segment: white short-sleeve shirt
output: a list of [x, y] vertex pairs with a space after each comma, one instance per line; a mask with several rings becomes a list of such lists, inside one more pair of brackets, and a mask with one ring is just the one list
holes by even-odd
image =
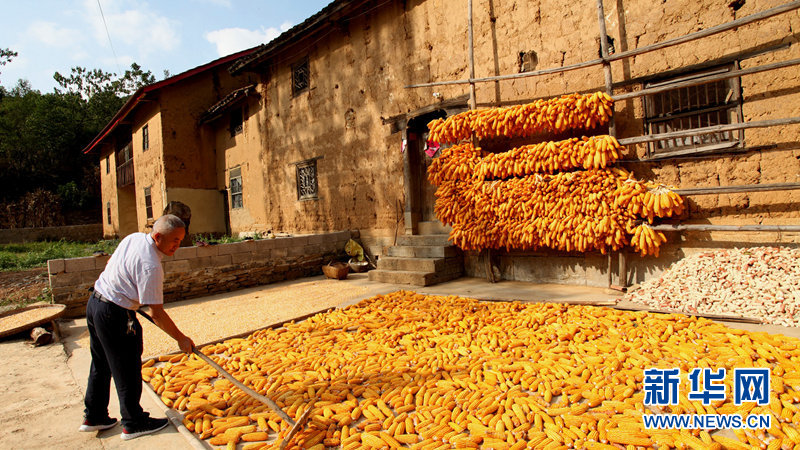
[[164, 255], [156, 246], [154, 240], [149, 234], [138, 232], [125, 237], [114, 252], [94, 286], [95, 291], [111, 301], [124, 308], [133, 310], [138, 309], [141, 305], [158, 304], [163, 304], [163, 286], [164, 274], [161, 260]]

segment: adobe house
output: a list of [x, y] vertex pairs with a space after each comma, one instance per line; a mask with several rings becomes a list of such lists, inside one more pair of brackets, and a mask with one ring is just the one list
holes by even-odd
[[[231, 230], [247, 230], [259, 226], [298, 234], [358, 228], [364, 243], [387, 263], [383, 268], [411, 272], [431, 261], [402, 259], [423, 253], [418, 247], [446, 244], [445, 232], [433, 214], [434, 192], [424, 175], [431, 158], [424, 151], [428, 121], [467, 109], [470, 88], [465, 82], [409, 88], [416, 84], [468, 79], [469, 73], [467, 3], [426, 0], [365, 1], [336, 0], [309, 19], [231, 65], [231, 73], [258, 75], [256, 86], [241, 95], [229, 118], [222, 114], [212, 128], [219, 147], [226, 147], [222, 181], [245, 194], [231, 213]], [[800, 101], [799, 72], [793, 66], [738, 76], [740, 70], [798, 58], [800, 51], [796, 34], [800, 21], [795, 7], [702, 38], [609, 62], [609, 87], [599, 57], [604, 53], [625, 52], [754, 15], [781, 5], [779, 1], [729, 3], [711, 0], [654, 2], [643, 0], [607, 1], [602, 16], [608, 38], [601, 47], [597, 2], [477, 0], [473, 6], [475, 77], [486, 77], [554, 69], [534, 76], [476, 83], [477, 107], [512, 105], [569, 93], [611, 90], [614, 95], [660, 87], [660, 91], [615, 102], [615, 134], [620, 139], [689, 129], [777, 119], [781, 124], [628, 144], [624, 165], [640, 178], [681, 188], [696, 188], [797, 183], [800, 173], [798, 118]], [[800, 194], [793, 185], [779, 193], [759, 190], [716, 191], [686, 196], [690, 210], [681, 223], [723, 225], [796, 223]], [[599, 254], [495, 251], [493, 263], [503, 279], [606, 285], [606, 275], [619, 270], [617, 263]], [[764, 243], [796, 243], [798, 237], [777, 232], [739, 233], [714, 231], [671, 233], [660, 258], [629, 256], [625, 284], [655, 276], [679, 257], [707, 248]], [[464, 256], [466, 274], [486, 276], [484, 258], [473, 251]], [[239, 140], [230, 129], [243, 116], [245, 135]], [[377, 271], [374, 279], [401, 281]], [[559, 68], [596, 61], [573, 71]], [[539, 136], [532, 140], [553, 140], [559, 136]], [[459, 256], [445, 249], [436, 256]], [[702, 84], [690, 84], [698, 78], [710, 79]], [[247, 135], [248, 127], [261, 136]]]
[[223, 233], [227, 232], [225, 218], [227, 193], [218, 189], [216, 168], [217, 160], [213, 143], [205, 139], [198, 124], [207, 108], [237, 89], [250, 83], [248, 75], [232, 76], [227, 69], [230, 63], [250, 53], [252, 48], [216, 60], [137, 90], [97, 137], [84, 149], [84, 153], [97, 152], [100, 160], [103, 213], [103, 234], [107, 237], [115, 236], [122, 237], [133, 232], [146, 230], [170, 201], [181, 201], [192, 209], [191, 233]]
[[[695, 231], [671, 232], [659, 258], [628, 255], [626, 264], [595, 253], [494, 251], [490, 262], [483, 253], [461, 252], [447, 244], [447, 230], [433, 215], [434, 191], [424, 174], [435, 153], [426, 152], [427, 122], [468, 109], [470, 69], [467, 4], [434, 0], [335, 0], [313, 16], [263, 46], [213, 62], [138, 91], [86, 151], [100, 147], [106, 234], [124, 234], [145, 228], [149, 217], [169, 200], [179, 200], [193, 207], [192, 232], [248, 233], [270, 230], [305, 234], [357, 229], [366, 248], [382, 259], [372, 279], [428, 285], [462, 274], [485, 277], [491, 265], [502, 279], [604, 286], [615, 273], [625, 285], [655, 276], [680, 257], [706, 249], [737, 245], [798, 243], [798, 236], [777, 231], [761, 232]], [[615, 137], [629, 141], [622, 165], [640, 178], [683, 189], [702, 188], [701, 194], [686, 194], [688, 214], [672, 223], [711, 226], [795, 224], [800, 211], [799, 77], [796, 68], [800, 47], [794, 29], [800, 29], [797, 5], [782, 6], [777, 0], [761, 2], [672, 1], [655, 5], [647, 0], [607, 1], [599, 21], [596, 2], [476, 0], [473, 9], [475, 78], [491, 77], [474, 85], [477, 107], [513, 105], [576, 92], [608, 91], [621, 98], [615, 103]], [[725, 24], [728, 30], [637, 54], [631, 52]], [[647, 136], [710, 126], [729, 127], [718, 132], [657, 138]], [[513, 145], [564, 138], [545, 134]], [[600, 22], [608, 36], [601, 41]]]

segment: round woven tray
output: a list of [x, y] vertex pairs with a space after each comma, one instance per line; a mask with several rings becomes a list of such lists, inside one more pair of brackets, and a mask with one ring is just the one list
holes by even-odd
[[37, 326], [51, 321], [63, 315], [66, 309], [66, 305], [60, 304], [33, 305], [23, 308], [10, 311], [0, 314], [0, 338], [18, 333]]

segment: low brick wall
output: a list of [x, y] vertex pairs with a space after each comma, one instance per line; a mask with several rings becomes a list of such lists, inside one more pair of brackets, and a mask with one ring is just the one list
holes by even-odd
[[0, 229], [0, 244], [42, 241], [47, 240], [56, 240], [65, 239], [70, 241], [91, 242], [95, 242], [103, 238], [103, 228], [102, 224], [90, 224], [88, 225], [82, 225], [51, 227]]
[[[332, 259], [345, 259], [344, 246], [351, 237], [351, 231], [242, 242], [201, 247], [182, 247], [171, 257], [165, 257], [163, 261], [165, 273], [164, 294], [166, 302], [186, 299], [303, 277], [322, 274], [321, 266]], [[110, 256], [48, 260], [49, 280], [55, 302], [67, 305], [66, 317], [77, 317], [84, 314], [89, 291], [103, 270]]]

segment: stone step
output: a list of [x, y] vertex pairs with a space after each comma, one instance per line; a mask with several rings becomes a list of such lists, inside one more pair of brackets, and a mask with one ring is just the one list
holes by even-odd
[[412, 271], [435, 272], [444, 268], [445, 258], [423, 258], [401, 257], [393, 257], [387, 256], [379, 259], [377, 266], [378, 270]]
[[461, 251], [456, 246], [425, 246], [407, 245], [405, 246], [394, 246], [389, 248], [387, 254], [388, 257], [400, 257], [423, 258], [434, 258], [455, 257], [460, 255]]
[[452, 245], [448, 240], [448, 234], [432, 234], [430, 235], [406, 235], [398, 236], [397, 245], [400, 246], [447, 246]]
[[452, 226], [445, 225], [438, 221], [422, 221], [418, 223], [418, 234], [421, 235], [449, 234], [452, 230]]
[[402, 284], [418, 286], [427, 286], [451, 280], [460, 277], [461, 273], [439, 273], [429, 272], [407, 271], [373, 270], [368, 272], [370, 281], [375, 281], [392, 284]]
[[455, 270], [463, 271], [463, 259], [461, 256], [446, 258], [423, 258], [401, 257], [394, 257], [386, 256], [378, 260], [377, 269], [382, 270], [416, 271], [433, 272], [447, 272]]

